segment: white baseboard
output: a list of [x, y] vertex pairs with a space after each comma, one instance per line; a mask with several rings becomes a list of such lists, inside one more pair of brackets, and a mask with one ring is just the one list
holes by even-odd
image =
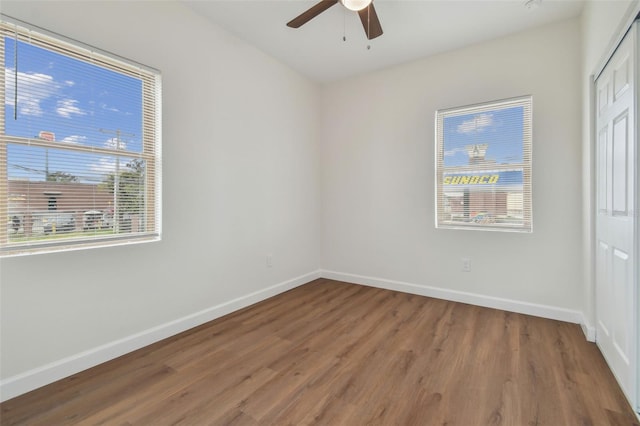
[[269, 287], [155, 327], [133, 335], [103, 345], [0, 381], [0, 402], [7, 400], [105, 362], [205, 323], [309, 282], [322, 276], [318, 270]]
[[595, 341], [595, 331], [593, 327], [587, 325], [586, 320], [582, 312], [556, 307], [513, 300], [435, 287], [391, 280], [383, 279], [333, 271], [321, 270], [321, 277], [330, 279], [397, 291], [480, 306], [557, 320], [581, 325], [587, 341]]

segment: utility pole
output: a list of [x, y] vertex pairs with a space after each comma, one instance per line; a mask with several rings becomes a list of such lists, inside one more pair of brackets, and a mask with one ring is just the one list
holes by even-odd
[[[51, 142], [55, 142], [55, 135], [53, 132], [47, 131], [40, 131], [37, 137], [37, 138]], [[49, 147], [45, 148], [45, 181], [49, 181], [50, 179], [49, 168], [49, 158], [48, 151]]]
[[[113, 208], [113, 229], [116, 234], [119, 232], [119, 218], [120, 210], [118, 201], [120, 166], [120, 155], [116, 153], [116, 159], [114, 179]], [[99, 129], [100, 132], [107, 134], [115, 134], [115, 150], [118, 151], [120, 150], [121, 138], [123, 136], [133, 137], [135, 134], [123, 132], [119, 129], [114, 130], [106, 129]]]

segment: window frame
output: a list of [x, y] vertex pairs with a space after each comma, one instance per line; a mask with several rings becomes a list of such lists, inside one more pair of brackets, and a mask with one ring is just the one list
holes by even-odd
[[[532, 179], [533, 98], [530, 94], [525, 96], [497, 100], [470, 105], [437, 110], [435, 114], [435, 229], [455, 229], [510, 232], [529, 233], [533, 232]], [[522, 140], [522, 163], [517, 163], [451, 166], [444, 166], [445, 148], [444, 120], [449, 117], [463, 116], [513, 108], [519, 106], [523, 107]], [[518, 223], [481, 223], [446, 220], [445, 209], [448, 201], [445, 197], [444, 174], [463, 173], [470, 174], [492, 171], [496, 173], [522, 170], [522, 220]]]
[[[161, 239], [162, 174], [161, 109], [161, 75], [158, 70], [10, 17], [0, 13], [0, 219], [0, 258], [22, 255], [94, 248], [99, 247], [156, 241]], [[92, 146], [65, 144], [36, 137], [20, 137], [6, 134], [5, 111], [6, 90], [5, 85], [5, 37], [17, 39], [65, 56], [139, 79], [142, 87], [141, 114], [142, 125], [141, 152], [108, 149]], [[140, 231], [110, 235], [85, 235], [81, 237], [58, 238], [49, 240], [30, 240], [22, 242], [10, 242], [8, 228], [11, 221], [9, 217], [9, 196], [8, 145], [19, 145], [71, 151], [78, 153], [102, 154], [115, 158], [127, 158], [132, 157], [144, 161], [145, 166], [144, 181], [144, 229]]]

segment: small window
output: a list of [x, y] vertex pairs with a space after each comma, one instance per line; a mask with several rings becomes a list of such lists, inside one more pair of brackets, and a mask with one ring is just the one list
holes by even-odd
[[54, 196], [50, 196], [48, 200], [48, 210], [57, 210], [57, 198]]
[[3, 16], [0, 28], [0, 256], [4, 256], [154, 240], [160, 238], [160, 147], [160, 76], [157, 71]]
[[436, 228], [442, 228], [493, 230], [532, 232], [531, 182], [532, 142], [532, 98], [528, 97], [498, 101], [477, 105], [436, 111]]

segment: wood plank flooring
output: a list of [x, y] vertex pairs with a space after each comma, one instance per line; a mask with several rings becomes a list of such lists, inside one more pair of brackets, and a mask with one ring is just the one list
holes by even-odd
[[638, 425], [636, 419], [595, 345], [587, 342], [577, 325], [390, 291], [320, 279], [196, 328], [1, 404], [1, 424], [57, 425], [66, 424], [108, 425], [304, 425], [308, 424], [353, 425]]

